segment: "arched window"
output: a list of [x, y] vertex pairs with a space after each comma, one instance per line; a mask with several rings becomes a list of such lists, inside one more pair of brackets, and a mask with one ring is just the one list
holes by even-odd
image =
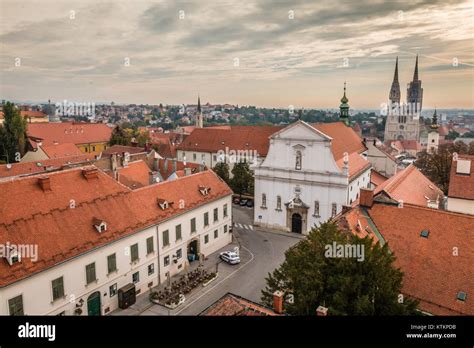
[[262, 206], [260, 207], [265, 208], [266, 208], [266, 194], [264, 193], [262, 193]]
[[277, 196], [277, 205], [276, 210], [280, 211], [281, 209], [281, 196]]
[[297, 170], [301, 170], [302, 166], [302, 155], [301, 151], [296, 151], [295, 165], [295, 169]]

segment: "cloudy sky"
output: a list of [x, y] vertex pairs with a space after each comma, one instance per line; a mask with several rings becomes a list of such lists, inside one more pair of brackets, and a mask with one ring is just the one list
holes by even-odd
[[414, 1], [342, 0], [316, 1], [278, 0], [242, 1], [238, 0], [154, 1], [149, 0], [121, 1], [0, 0], [0, 99], [70, 101], [165, 104], [195, 103], [198, 92], [204, 102], [277, 107], [333, 108], [338, 106], [344, 84], [347, 80], [349, 102], [352, 108], [378, 108], [388, 97], [396, 56], [399, 56], [400, 81], [403, 100], [406, 95], [406, 85], [412, 79], [416, 53], [420, 55], [420, 77], [423, 82], [425, 107], [452, 108], [474, 108], [474, 1]]

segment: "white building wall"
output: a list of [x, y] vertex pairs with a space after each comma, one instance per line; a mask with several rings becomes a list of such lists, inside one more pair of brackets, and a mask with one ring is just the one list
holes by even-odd
[[447, 210], [461, 213], [474, 215], [474, 200], [461, 199], [457, 198], [448, 197], [447, 204]]
[[[171, 276], [183, 270], [184, 266], [178, 268], [187, 258], [187, 243], [196, 236], [201, 240], [202, 252], [207, 255], [223, 247], [232, 241], [231, 232], [223, 233], [223, 225], [228, 225], [228, 232], [232, 221], [232, 210], [231, 197], [230, 195], [178, 216], [157, 226], [151, 227], [79, 256], [22, 280], [0, 289], [0, 315], [8, 315], [8, 300], [19, 295], [23, 295], [24, 315], [55, 315], [64, 311], [66, 315], [73, 315], [76, 305], [80, 299], [84, 300], [82, 315], [87, 315], [87, 297], [98, 290], [101, 294], [101, 313], [106, 315], [106, 309], [112, 311], [118, 307], [118, 294], [110, 298], [109, 287], [117, 282], [117, 290], [127, 284], [132, 282], [132, 274], [140, 271], [139, 282], [135, 284], [137, 290], [142, 294], [149, 289], [149, 285], [154, 286], [165, 281], [165, 273], [170, 271]], [[52, 302], [51, 281], [63, 276], [64, 289], [65, 297]], [[86, 265], [95, 262], [97, 281], [86, 286]], [[116, 253], [117, 271], [107, 275], [107, 256]], [[160, 232], [166, 228], [170, 228], [170, 246], [162, 248], [162, 237]], [[130, 246], [138, 242], [139, 254], [139, 260], [131, 264]], [[182, 241], [175, 242], [174, 226], [182, 223]], [[178, 248], [182, 248], [182, 257], [178, 263], [174, 264], [171, 256]], [[154, 237], [154, 252], [148, 255], [146, 241], [150, 237]], [[196, 226], [197, 232], [190, 236], [190, 221], [192, 217], [196, 217]], [[204, 211], [209, 211], [209, 227], [203, 228]], [[171, 260], [170, 267], [163, 268], [163, 258], [169, 254]], [[213, 222], [213, 210], [216, 206], [219, 212], [219, 218], [218, 222]], [[154, 273], [148, 276], [148, 265], [154, 263]], [[228, 216], [223, 218], [223, 204], [227, 204]], [[204, 245], [204, 238], [205, 234], [209, 234], [209, 243]], [[214, 239], [213, 232], [216, 228], [219, 232], [218, 238]], [[41, 249], [39, 253], [41, 258]]]

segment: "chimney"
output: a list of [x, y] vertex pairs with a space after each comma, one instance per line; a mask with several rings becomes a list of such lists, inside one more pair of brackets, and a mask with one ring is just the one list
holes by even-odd
[[116, 172], [117, 170], [117, 153], [112, 153], [111, 158], [110, 156], [111, 160], [111, 168], [112, 172]]
[[165, 175], [168, 171], [168, 158], [165, 158], [164, 163], [164, 168], [163, 166], [164, 170]]
[[374, 194], [373, 190], [364, 188], [361, 188], [360, 191], [360, 197], [359, 204], [362, 208], [363, 207], [371, 208], [373, 204]]
[[175, 159], [173, 159], [173, 172], [176, 173], [177, 169], [177, 160]]
[[191, 175], [191, 168], [187, 167], [185, 169], [184, 167], [185, 176], [187, 176]]
[[82, 173], [84, 177], [88, 180], [97, 179], [98, 177], [98, 169], [96, 168], [90, 168], [88, 169], [83, 169]]
[[327, 316], [328, 312], [328, 308], [322, 306], [318, 306], [318, 307], [316, 311], [316, 315], [319, 316]]
[[283, 292], [282, 292], [278, 290], [273, 293], [273, 306], [274, 312], [278, 314], [282, 314], [283, 312]]
[[38, 180], [38, 182], [40, 186], [43, 191], [51, 191], [51, 187], [50, 178], [48, 177], [40, 177]]

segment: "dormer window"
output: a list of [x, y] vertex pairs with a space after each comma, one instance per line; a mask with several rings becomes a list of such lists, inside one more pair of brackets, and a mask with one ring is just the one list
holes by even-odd
[[204, 196], [208, 195], [211, 189], [210, 187], [200, 186], [198, 188], [200, 193]]
[[5, 257], [10, 266], [20, 262], [21, 260], [21, 256], [18, 252], [17, 248], [14, 246], [7, 245], [6, 248], [6, 253]]
[[169, 208], [173, 203], [174, 202], [170, 202], [164, 199], [157, 199], [158, 206], [163, 210], [165, 210]]
[[107, 223], [103, 220], [96, 218], [94, 218], [93, 224], [97, 231], [100, 233], [107, 231]]

